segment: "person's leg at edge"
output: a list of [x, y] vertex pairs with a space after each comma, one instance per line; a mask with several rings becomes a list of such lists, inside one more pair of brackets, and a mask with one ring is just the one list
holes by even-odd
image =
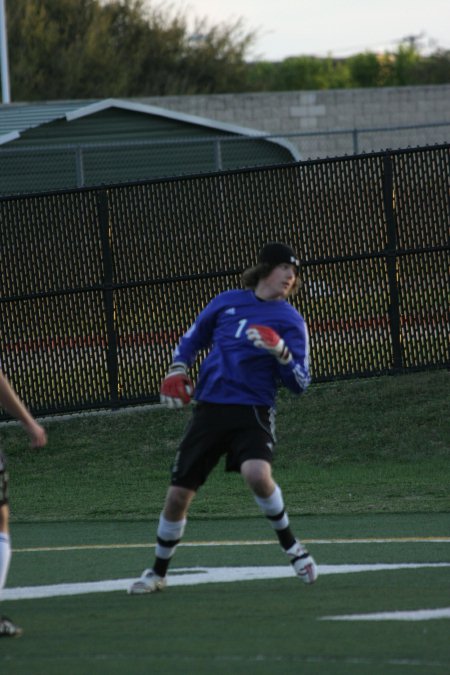
[[287, 554], [296, 573], [305, 583], [313, 583], [317, 577], [317, 567], [313, 558], [296, 538], [291, 529], [288, 516], [286, 512], [282, 493], [280, 488], [274, 480], [270, 463], [264, 460], [252, 459], [243, 462], [241, 466], [241, 474], [253, 493], [256, 502], [262, 512], [270, 522], [278, 537], [279, 542], [283, 550]]
[[194, 490], [178, 486], [170, 486], [167, 492], [164, 507], [161, 513], [157, 530], [157, 540], [153, 567], [144, 571], [139, 580], [133, 583], [129, 590], [130, 594], [146, 593], [161, 590], [165, 587], [168, 568], [177, 546], [182, 538], [185, 529], [189, 507], [196, 493]]
[[8, 504], [4, 503], [0, 505], [0, 594], [5, 586], [10, 563], [11, 557], [11, 548], [9, 530], [9, 509]]
[[[9, 508], [8, 503], [0, 502], [0, 600], [1, 598], [1, 593], [5, 585], [9, 569], [11, 557], [11, 546], [9, 530]], [[20, 627], [15, 625], [11, 620], [4, 616], [0, 616], [0, 637], [17, 637], [21, 635], [23, 631]], [[0, 472], [0, 481], [2, 481], [2, 475]], [[0, 495], [1, 498], [1, 490]]]

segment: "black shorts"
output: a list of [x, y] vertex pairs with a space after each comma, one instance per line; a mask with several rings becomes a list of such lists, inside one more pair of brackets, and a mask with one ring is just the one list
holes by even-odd
[[226, 471], [240, 471], [241, 464], [248, 459], [260, 459], [272, 463], [275, 440], [275, 417], [274, 410], [265, 406], [230, 405], [199, 402], [195, 406], [191, 420], [179, 446], [172, 468], [172, 485], [197, 490], [205, 481], [222, 456], [226, 454]]
[[8, 503], [8, 476], [6, 468], [6, 458], [0, 449], [0, 506]]

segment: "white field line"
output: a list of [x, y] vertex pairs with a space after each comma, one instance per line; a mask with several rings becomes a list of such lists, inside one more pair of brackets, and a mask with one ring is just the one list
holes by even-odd
[[[441, 536], [443, 537], [406, 537], [351, 539], [336, 538], [330, 539], [302, 539], [302, 543], [307, 544], [319, 545], [350, 544], [372, 544], [376, 543], [380, 544], [403, 543], [450, 543], [450, 537]], [[56, 552], [61, 551], [123, 549], [153, 548], [155, 544], [151, 543], [117, 544], [93, 544], [62, 546], [28, 547], [16, 548], [12, 550], [15, 553]], [[278, 545], [278, 542], [274, 539], [269, 540], [254, 540], [250, 541], [242, 540], [205, 541], [183, 542], [178, 546], [183, 547], [242, 546]]]
[[[277, 579], [293, 577], [293, 571], [289, 565], [265, 567], [223, 567], [213, 568], [199, 567], [174, 569], [169, 576], [169, 586], [182, 586], [212, 583], [221, 583], [267, 579]], [[126, 590], [135, 579], [116, 579], [77, 583], [12, 588], [2, 590], [2, 600], [9, 600], [32, 599], [65, 596]], [[450, 568], [450, 563], [408, 563], [390, 564], [378, 563], [380, 564], [319, 565], [318, 569], [321, 576], [336, 574], [344, 574], [366, 572], [409, 570], [428, 568]]]
[[342, 621], [383, 621], [387, 620], [404, 621], [416, 621], [433, 620], [445, 618], [450, 619], [450, 607], [437, 609], [425, 609], [409, 611], [400, 611], [382, 612], [367, 614], [341, 615], [321, 617], [321, 620]]

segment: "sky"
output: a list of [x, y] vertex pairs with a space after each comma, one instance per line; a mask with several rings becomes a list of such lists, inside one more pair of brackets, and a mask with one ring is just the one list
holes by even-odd
[[405, 37], [414, 36], [425, 54], [440, 48], [450, 49], [450, 0], [168, 0], [156, 4], [183, 10], [188, 17], [206, 18], [214, 25], [243, 18], [246, 31], [257, 30], [259, 35], [252, 50], [248, 53], [250, 60], [267, 60], [278, 61], [290, 56], [307, 55], [344, 57], [358, 52], [394, 50]]

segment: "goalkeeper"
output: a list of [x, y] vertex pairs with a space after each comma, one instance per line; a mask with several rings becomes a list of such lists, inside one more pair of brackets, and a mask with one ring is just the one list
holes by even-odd
[[[222, 456], [226, 456], [226, 470], [240, 473], [252, 492], [261, 511], [268, 518], [295, 573], [304, 582], [311, 585], [317, 577], [317, 569], [314, 559], [294, 535], [291, 529], [281, 490], [272, 477], [272, 464], [275, 442], [275, 400], [279, 380], [292, 391], [300, 395], [310, 384], [308, 331], [304, 319], [286, 299], [299, 287], [299, 261], [291, 247], [279, 242], [269, 242], [261, 250], [257, 264], [242, 274], [243, 289], [226, 291], [215, 297], [202, 311], [193, 325], [184, 335], [174, 352], [172, 365], [161, 386], [161, 402], [171, 408], [180, 408], [195, 399], [192, 418], [180, 443], [172, 468], [171, 482], [159, 520], [154, 565], [129, 587], [130, 594], [139, 594], [163, 590], [170, 561], [184, 533], [189, 507], [194, 497]], [[211, 349], [201, 366], [195, 392], [188, 371], [200, 350]]]

